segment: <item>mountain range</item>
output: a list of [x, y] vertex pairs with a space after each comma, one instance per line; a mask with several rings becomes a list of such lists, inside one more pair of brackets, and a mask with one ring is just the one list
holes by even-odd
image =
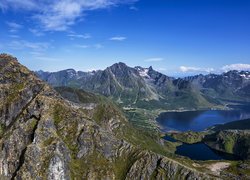
[[120, 62], [108, 67], [104, 70], [89, 72], [76, 71], [72, 69], [63, 70], [58, 72], [45, 72], [41, 71], [35, 72], [39, 77], [54, 87], [65, 86], [77, 88], [101, 94], [105, 96], [110, 97], [123, 106], [135, 107], [149, 109], [161, 108], [166, 110], [187, 109], [202, 109], [218, 107], [223, 107], [233, 101], [244, 102], [249, 102], [250, 98], [250, 72], [246, 71], [231, 71], [217, 75], [218, 74], [199, 75], [181, 78], [175, 78], [167, 76], [155, 70], [151, 66], [148, 68], [143, 68], [138, 66], [133, 68], [128, 66], [125, 64]]

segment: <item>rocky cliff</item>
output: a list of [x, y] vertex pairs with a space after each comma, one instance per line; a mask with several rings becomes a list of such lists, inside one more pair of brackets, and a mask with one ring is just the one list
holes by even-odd
[[[159, 154], [153, 147], [151, 151], [137, 141], [140, 137], [140, 133], [130, 127], [126, 119], [118, 110], [108, 103], [105, 103], [105, 106], [98, 104], [95, 97], [93, 101], [87, 98], [78, 103], [67, 101], [48, 85], [39, 79], [25, 67], [19, 64], [15, 58], [5, 54], [0, 54], [0, 144], [1, 148], [0, 153], [0, 179], [48, 179], [52, 180], [63, 179], [171, 179], [209, 179], [213, 177], [211, 172], [204, 172], [196, 169], [185, 161], [175, 160], [164, 155], [159, 150]], [[157, 142], [162, 151], [167, 153], [166, 146]], [[147, 143], [147, 136], [143, 136], [143, 137]]]

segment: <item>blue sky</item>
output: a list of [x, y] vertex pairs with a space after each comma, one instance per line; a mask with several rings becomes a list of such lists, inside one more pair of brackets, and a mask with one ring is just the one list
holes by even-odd
[[33, 70], [40, 70], [55, 71], [70, 68], [84, 71], [96, 69], [102, 69], [116, 62], [124, 62], [130, 66], [139, 66], [147, 67], [151, 65], [157, 70], [169, 75], [177, 75], [228, 71], [229, 69], [250, 70], [250, 0], [244, 0], [21, 0], [5, 0], [0, 2], [0, 52], [6, 52], [18, 57], [21, 63]]

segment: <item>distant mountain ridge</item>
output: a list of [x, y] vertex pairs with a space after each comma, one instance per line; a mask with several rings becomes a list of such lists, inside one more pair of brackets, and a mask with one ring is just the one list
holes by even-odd
[[193, 109], [212, 108], [216, 106], [222, 106], [230, 101], [237, 101], [250, 102], [250, 71], [230, 71], [219, 75], [215, 74], [201, 75], [192, 76], [181, 78], [170, 77], [155, 70], [151, 66], [148, 68], [137, 66], [133, 68], [126, 65], [125, 63], [120, 62], [112, 65], [104, 70], [89, 72], [76, 71], [72, 69], [55, 72], [45, 72], [41, 71], [35, 72], [39, 77], [54, 87], [63, 86], [73, 87], [101, 94], [112, 98], [119, 103], [125, 106], [133, 106], [143, 108], [149, 108], [178, 109]]

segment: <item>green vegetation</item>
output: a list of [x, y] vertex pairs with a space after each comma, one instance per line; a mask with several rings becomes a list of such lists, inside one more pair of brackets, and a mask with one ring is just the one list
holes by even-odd
[[204, 137], [209, 134], [212, 133], [207, 131], [199, 132], [187, 131], [189, 132], [172, 133], [168, 133], [165, 135], [168, 135], [179, 141], [190, 144], [197, 143], [203, 141]]
[[10, 105], [10, 103], [15, 101], [18, 97], [19, 96], [20, 92], [25, 86], [25, 84], [24, 83], [21, 83], [17, 84], [13, 84], [10, 89], [11, 89], [9, 93], [7, 99], [7, 101]]
[[216, 125], [215, 127], [211, 128], [211, 130], [216, 131], [227, 130], [231, 129], [244, 130], [249, 130], [250, 128], [250, 119], [244, 119], [246, 120], [241, 120], [228, 123], [221, 125]]
[[1, 139], [5, 131], [6, 127], [4, 124], [0, 124], [0, 137]]
[[86, 92], [82, 90], [74, 88], [66, 87], [56, 87], [55, 90], [61, 94], [64, 97], [69, 100], [73, 102], [80, 103], [95, 103], [99, 101], [100, 97], [92, 93]]
[[[101, 96], [95, 96], [97, 95], [92, 96], [92, 94], [81, 90], [76, 90], [79, 93], [75, 93], [76, 97], [75, 99], [79, 99], [78, 96], [82, 94], [85, 96], [89, 97], [91, 96], [93, 100], [97, 103], [97, 106], [95, 107], [92, 119], [96, 122], [101, 126], [107, 126], [107, 121], [114, 117], [121, 120], [119, 126], [123, 126], [117, 128], [114, 133], [115, 133], [117, 137], [124, 139], [129, 142], [136, 146], [146, 150], [147, 149], [160, 154], [164, 154], [174, 153], [176, 146], [174, 143], [166, 142], [164, 144], [160, 143], [161, 137], [159, 133], [155, 129], [148, 131], [147, 129], [132, 126], [129, 122], [126, 121], [124, 116], [115, 103], [114, 103], [109, 99], [105, 97]], [[59, 104], [58, 106], [56, 106], [54, 113], [56, 123], [60, 118], [65, 117], [64, 113], [67, 111], [62, 108]], [[148, 118], [147, 115], [151, 115], [153, 119], [155, 118], [157, 113], [155, 111], [154, 116], [149, 112], [141, 111], [144, 113], [139, 113], [136, 115], [142, 115], [141, 120]], [[73, 88], [57, 88], [57, 91], [63, 94], [69, 94], [66, 92], [73, 92], [74, 90]], [[79, 103], [87, 103], [83, 99]], [[65, 96], [66, 99], [69, 96]], [[139, 120], [134, 117], [135, 120]], [[89, 103], [92, 101], [87, 101]], [[72, 124], [73, 127], [73, 121]]]
[[65, 114], [66, 116], [68, 111], [62, 104], [58, 103], [54, 106], [53, 113], [53, 117], [55, 125], [57, 125], [65, 118]]
[[156, 132], [157, 134], [158, 129], [157, 124], [155, 120], [158, 115], [159, 115], [161, 111], [159, 110], [155, 111], [153, 110], [149, 110], [137, 108], [131, 108], [131, 110], [125, 110], [124, 113], [127, 118], [129, 121], [129, 122], [133, 124], [133, 126], [137, 128], [145, 131]]
[[116, 159], [113, 165], [114, 171], [116, 175], [116, 178], [119, 179], [125, 179], [128, 171], [129, 171], [130, 168], [139, 157], [138, 154], [131, 154], [129, 157]]
[[107, 115], [106, 111], [105, 111], [106, 109], [105, 104], [98, 104], [94, 113], [93, 118], [98, 124], [100, 124], [104, 118], [108, 118], [104, 116]]
[[111, 163], [101, 154], [95, 151], [83, 159], [81, 159], [73, 158], [70, 163], [71, 175], [71, 179], [83, 179], [83, 177], [87, 177], [88, 170], [91, 169], [91, 171], [96, 172], [94, 176], [97, 179], [101, 179], [105, 177], [112, 169]]
[[233, 154], [234, 153], [234, 149], [233, 151], [236, 141], [233, 137], [225, 137], [224, 142], [224, 148], [227, 153], [229, 153]]
[[247, 175], [245, 176], [250, 176], [250, 162], [249, 160], [247, 161], [232, 161], [230, 167], [225, 170], [227, 172], [238, 176]]

